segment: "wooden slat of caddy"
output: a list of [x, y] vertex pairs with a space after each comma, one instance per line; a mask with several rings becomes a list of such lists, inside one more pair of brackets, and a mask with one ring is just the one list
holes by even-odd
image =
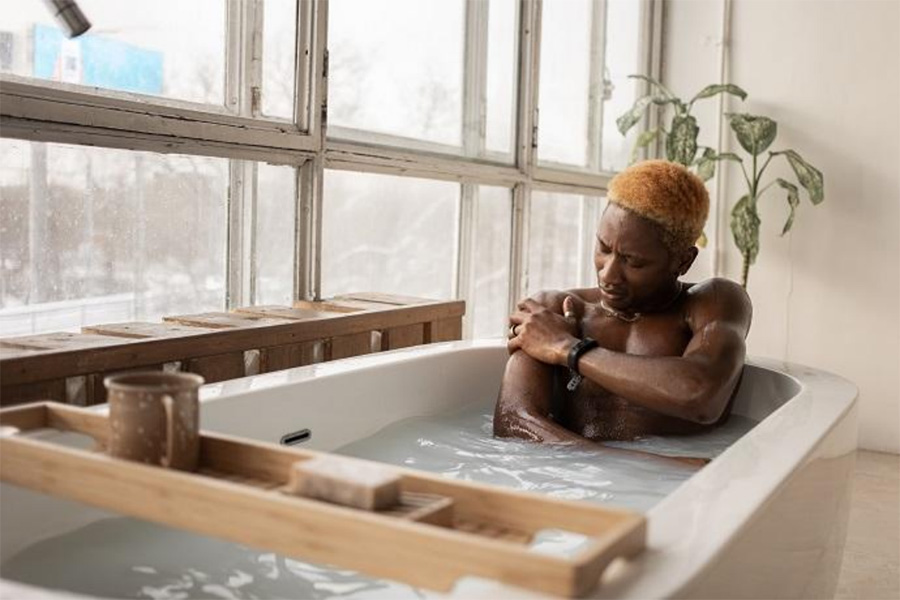
[[[132, 339], [170, 338], [193, 335], [215, 331], [215, 329], [199, 327], [186, 326], [170, 323], [134, 322], [125, 322], [121, 323], [103, 324], [83, 327], [81, 332]], [[107, 391], [103, 383], [105, 377], [115, 372], [105, 372], [90, 376], [90, 382], [89, 386], [90, 394], [89, 404], [100, 404], [107, 402]], [[135, 366], [132, 370], [163, 370], [163, 364], [152, 364], [144, 366]]]
[[[225, 329], [259, 327], [267, 325], [288, 323], [288, 320], [220, 312], [210, 312], [195, 314], [164, 317], [165, 322], [187, 326], [202, 327], [221, 330]], [[185, 361], [185, 370], [203, 376], [206, 382], [211, 383], [245, 376], [244, 351], [190, 358]], [[263, 338], [260, 342], [260, 348], [266, 344]]]
[[[41, 351], [80, 350], [122, 344], [122, 339], [118, 337], [86, 333], [57, 332], [2, 339], [0, 343], [7, 349], [20, 349]], [[30, 385], [4, 387], [2, 395], [9, 398], [3, 405], [41, 399], [52, 399], [62, 402], [68, 402], [69, 398], [65, 379]], [[95, 375], [85, 373], [84, 386], [84, 400], [86, 404], [96, 403], [97, 387], [102, 388], [102, 379], [98, 381]]]
[[[270, 372], [314, 363], [316, 342], [303, 342], [305, 343], [275, 346], [260, 346], [260, 372]], [[242, 307], [234, 311], [240, 314], [258, 317], [275, 318], [290, 320], [304, 320], [330, 318], [334, 317], [336, 313], [310, 308], [295, 308], [284, 306], [265, 305], [253, 307]]]

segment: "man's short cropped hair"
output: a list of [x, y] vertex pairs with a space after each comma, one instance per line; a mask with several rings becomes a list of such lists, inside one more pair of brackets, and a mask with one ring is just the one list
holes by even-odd
[[701, 236], [709, 211], [709, 197], [703, 181], [681, 164], [660, 160], [648, 160], [628, 167], [609, 181], [608, 200], [659, 225], [663, 232], [663, 240], [670, 249], [676, 251], [691, 247]]

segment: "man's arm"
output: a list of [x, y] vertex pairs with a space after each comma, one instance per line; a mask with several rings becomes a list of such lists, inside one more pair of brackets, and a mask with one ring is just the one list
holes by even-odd
[[[688, 319], [693, 335], [681, 357], [657, 357], [632, 355], [597, 347], [583, 355], [578, 364], [580, 373], [616, 395], [660, 413], [703, 424], [715, 423], [725, 409], [742, 371], [746, 350], [744, 341], [750, 325], [751, 307], [746, 292], [735, 283], [725, 280], [712, 280], [696, 286], [689, 291], [694, 297]], [[577, 339], [559, 328], [556, 315], [531, 300], [524, 303], [527, 316], [519, 317], [522, 333], [514, 340], [519, 347], [535, 359], [549, 364], [566, 365], [568, 351]]]
[[565, 443], [586, 443], [586, 439], [572, 432], [553, 421], [550, 415], [550, 408], [553, 389], [553, 366], [539, 362], [522, 351], [516, 351], [508, 360], [504, 374], [495, 411], [493, 424], [495, 437], [513, 437], [536, 442]]

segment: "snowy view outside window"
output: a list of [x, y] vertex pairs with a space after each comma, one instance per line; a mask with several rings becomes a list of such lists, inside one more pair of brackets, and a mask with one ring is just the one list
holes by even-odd
[[4, 182], [0, 204], [0, 252], [2, 263], [0, 324], [3, 335], [31, 333], [32, 329], [58, 330], [80, 325], [82, 320], [111, 322], [136, 319], [157, 319], [165, 315], [224, 308], [227, 172], [227, 160], [92, 148], [1, 139], [0, 144], [0, 176]]
[[[325, 196], [331, 199], [324, 207], [324, 215], [322, 278], [323, 295], [327, 296], [364, 290], [441, 299], [451, 299], [454, 269], [457, 208], [460, 187], [454, 183], [411, 178], [336, 171], [327, 171], [325, 182]], [[352, 219], [343, 219], [343, 215], [353, 215]]]
[[[297, 166], [34, 141], [0, 138], [0, 336], [66, 330], [103, 322], [158, 319], [165, 315], [227, 309], [230, 259], [227, 245], [234, 212], [229, 210], [233, 172], [248, 173], [247, 193], [245, 263], [253, 265], [249, 294], [255, 304], [289, 304], [294, 300], [297, 250], [308, 247], [297, 235], [298, 208], [307, 187], [297, 186]], [[515, 161], [520, 1], [410, 0], [330, 0], [329, 11], [328, 139], [383, 144], [412, 152], [428, 151], [509, 166]], [[321, 295], [373, 291], [446, 299], [458, 292], [468, 294], [468, 335], [502, 335], [510, 297], [513, 211], [511, 187], [335, 170], [325, 172], [322, 202]], [[216, 114], [237, 113], [235, 99], [226, 97], [228, 40], [241, 39], [230, 31], [225, 0], [126, 2], [119, 0], [80, 0], [94, 27], [76, 41], [65, 38], [43, 3], [34, 0], [3, 12], [0, 71], [28, 80], [101, 94], [136, 94], [150, 103], [173, 103]], [[630, 106], [639, 88], [626, 75], [643, 70], [640, 48], [641, 3], [629, 1], [544, 0], [542, 13], [537, 160], [544, 166], [600, 172], [624, 168], [632, 144], [615, 131], [614, 119]], [[596, 200], [572, 194], [542, 192], [539, 185], [530, 193], [526, 256], [528, 292], [588, 284], [584, 235], [596, 226]], [[298, 8], [294, 0], [266, 0], [261, 18], [261, 102], [253, 117], [290, 125], [294, 118]], [[474, 73], [466, 73], [467, 58], [467, 11], [478, 11], [483, 45]], [[463, 196], [472, 202], [468, 248], [459, 247]], [[603, 123], [599, 139], [588, 130], [592, 118]], [[459, 256], [472, 255], [471, 265], [460, 276]], [[601, 18], [606, 30], [591, 29]]]

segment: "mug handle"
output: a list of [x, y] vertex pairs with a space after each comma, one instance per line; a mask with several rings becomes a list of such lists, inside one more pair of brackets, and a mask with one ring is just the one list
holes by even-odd
[[174, 457], [175, 447], [175, 416], [174, 412], [175, 406], [175, 401], [173, 397], [169, 395], [164, 395], [161, 399], [165, 412], [166, 418], [166, 452], [161, 461], [163, 467], [171, 467]]

